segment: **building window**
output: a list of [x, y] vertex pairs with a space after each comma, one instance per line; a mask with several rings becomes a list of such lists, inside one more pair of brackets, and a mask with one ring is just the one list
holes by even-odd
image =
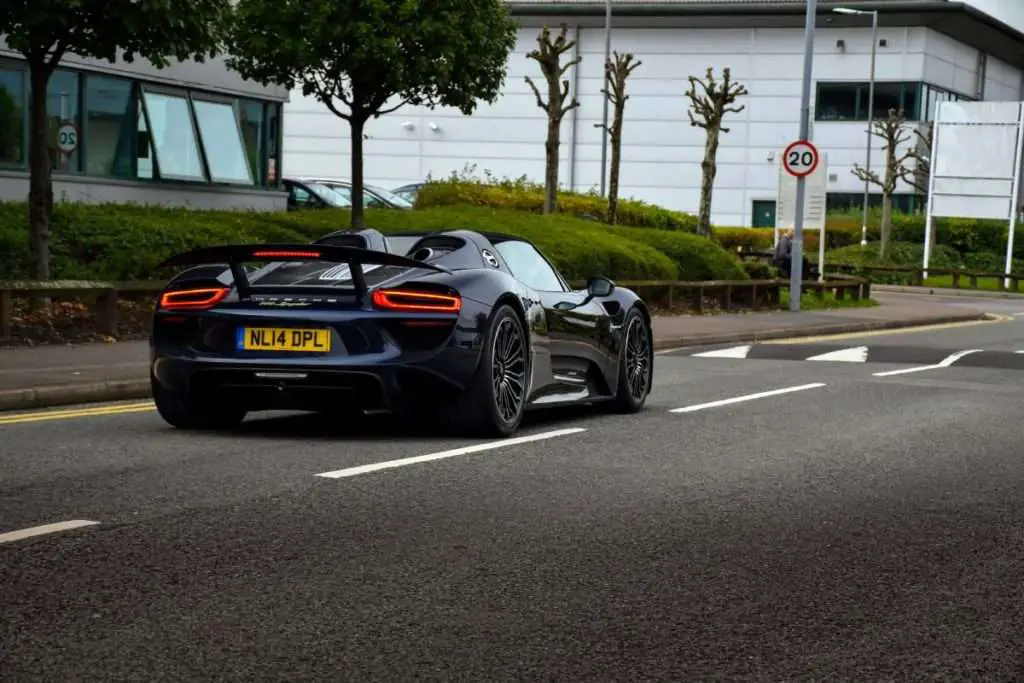
[[135, 178], [134, 160], [136, 137], [136, 122], [133, 86], [130, 80], [100, 76], [87, 75], [85, 81], [85, 107], [83, 136], [85, 152], [85, 173], [92, 176], [126, 178]]
[[265, 106], [262, 102], [247, 100], [239, 100], [239, 109], [240, 125], [249, 164], [258, 184], [262, 185], [266, 184], [266, 170], [264, 163], [266, 157], [267, 141], [267, 134], [265, 122]]
[[23, 166], [26, 162], [25, 148], [26, 144], [27, 99], [26, 74], [23, 70], [0, 68], [0, 166]]
[[[827, 121], [866, 121], [868, 117], [868, 109], [870, 84], [866, 82], [858, 83], [825, 83], [818, 83], [815, 113], [816, 120]], [[885, 119], [890, 109], [903, 110], [905, 117], [913, 122], [919, 119], [921, 87], [921, 83], [906, 83], [876, 82], [874, 86], [873, 119]]]
[[280, 170], [281, 163], [282, 133], [280, 124], [282, 109], [282, 105], [277, 103], [267, 104], [267, 152], [266, 156], [267, 162], [266, 185], [272, 187], [279, 187], [281, 183]]
[[[46, 133], [52, 168], [57, 173], [83, 173], [90, 176], [127, 179], [170, 180], [241, 185], [279, 187], [281, 104], [248, 99], [229, 99], [210, 94], [147, 85], [130, 79], [68, 70], [56, 70], [48, 83]], [[0, 62], [0, 167], [26, 168], [28, 159], [29, 103], [29, 80], [27, 70], [14, 64]]]
[[253, 173], [250, 169], [248, 157], [244, 147], [238, 119], [233, 104], [197, 99], [193, 99], [193, 106], [211, 181], [227, 183], [253, 184]]
[[[48, 84], [47, 93], [48, 144], [53, 170], [65, 172], [78, 172], [80, 168], [81, 155], [80, 139], [81, 123], [79, 103], [79, 74], [70, 71], [58, 70], [53, 73]], [[68, 124], [72, 124], [76, 131], [65, 144], [71, 143], [75, 149], [69, 154], [62, 152], [58, 143], [59, 131]]]
[[172, 95], [143, 89], [142, 101], [145, 118], [145, 128], [152, 143], [155, 178], [191, 181], [202, 181], [206, 180], [187, 96]]
[[922, 89], [922, 120], [933, 121], [936, 117], [940, 103], [950, 101], [975, 101], [975, 98], [957, 93], [931, 85], [925, 84]]

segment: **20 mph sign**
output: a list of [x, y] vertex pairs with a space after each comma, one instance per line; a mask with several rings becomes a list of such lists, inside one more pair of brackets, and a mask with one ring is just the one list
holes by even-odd
[[783, 164], [786, 172], [795, 177], [804, 177], [810, 175], [817, 167], [819, 163], [819, 152], [811, 142], [804, 140], [800, 140], [790, 144], [784, 151]]

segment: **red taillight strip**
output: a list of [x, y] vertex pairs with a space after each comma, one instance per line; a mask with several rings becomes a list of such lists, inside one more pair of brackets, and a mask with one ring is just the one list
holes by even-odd
[[305, 258], [318, 259], [322, 254], [318, 251], [257, 251], [252, 253], [254, 258]]
[[163, 293], [159, 304], [160, 308], [167, 310], [201, 310], [210, 308], [225, 298], [229, 292], [229, 288], [201, 288], [195, 289], [168, 291]]
[[372, 300], [375, 307], [386, 310], [420, 312], [458, 313], [461, 309], [461, 298], [457, 295], [450, 295], [408, 290], [374, 290], [372, 294]]

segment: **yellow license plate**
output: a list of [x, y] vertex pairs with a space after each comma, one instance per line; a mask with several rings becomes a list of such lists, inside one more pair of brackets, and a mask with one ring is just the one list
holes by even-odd
[[272, 328], [238, 328], [237, 346], [239, 350], [252, 351], [272, 351], [325, 353], [331, 351], [331, 331], [327, 329]]

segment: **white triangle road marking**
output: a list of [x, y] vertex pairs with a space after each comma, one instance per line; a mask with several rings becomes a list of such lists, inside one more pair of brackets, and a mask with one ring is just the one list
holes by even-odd
[[846, 348], [817, 355], [807, 358], [808, 361], [827, 361], [846, 362], [863, 363], [867, 362], [868, 354], [868, 346], [860, 346], [856, 347]]
[[693, 357], [716, 358], [734, 358], [745, 359], [748, 355], [752, 345], [740, 346], [693, 354]]

